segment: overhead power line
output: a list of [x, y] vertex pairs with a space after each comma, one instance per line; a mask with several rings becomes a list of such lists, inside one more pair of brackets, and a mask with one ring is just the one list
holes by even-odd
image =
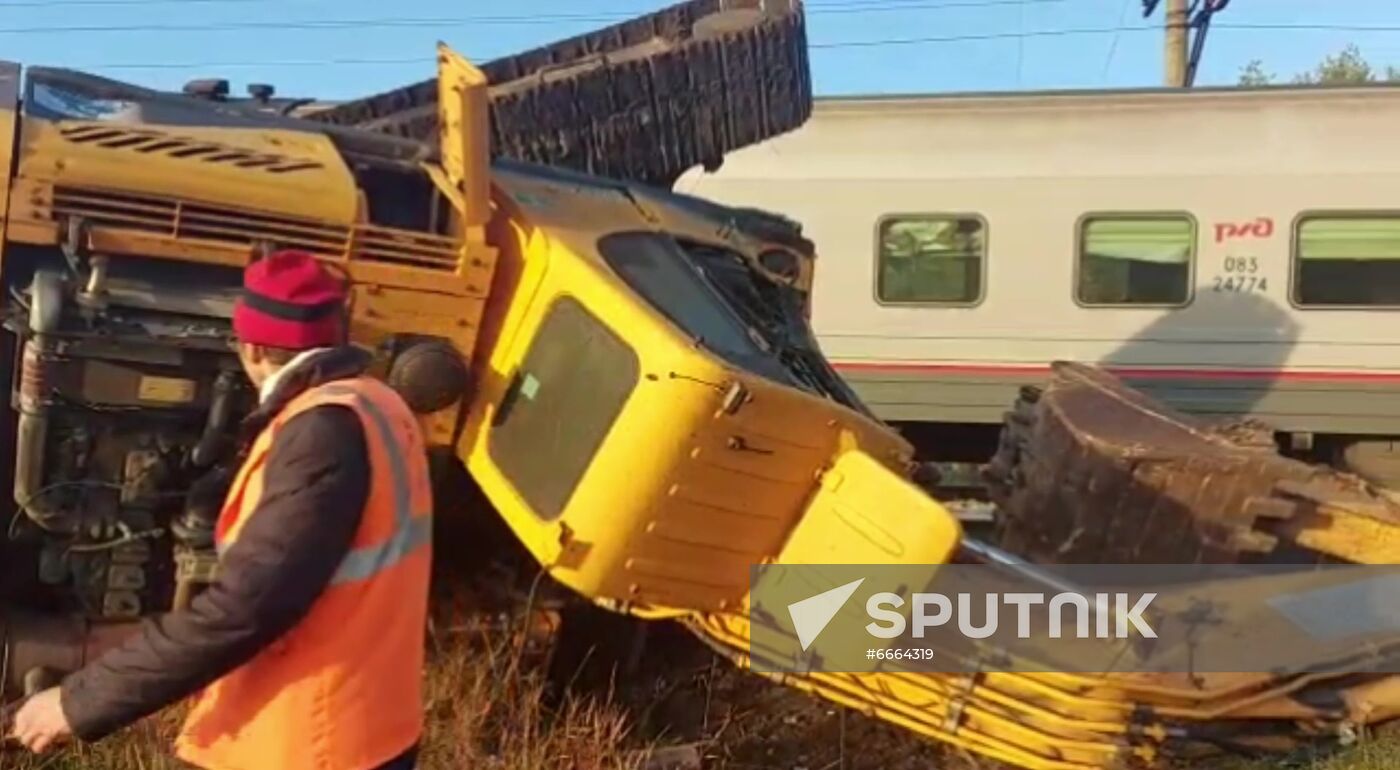
[[[1053, 37], [1077, 35], [1110, 34], [1159, 31], [1156, 26], [1117, 26], [1107, 27], [1043, 30], [1015, 32], [862, 40], [836, 41], [825, 43], [809, 43], [811, 49], [851, 48], [927, 44], [1034, 37]], [[1378, 26], [1356, 25], [1220, 23], [1213, 26], [1218, 29], [1297, 31], [1400, 32], [1400, 26]]]
[[21, 8], [32, 7], [36, 8], [69, 7], [114, 7], [172, 5], [243, 5], [267, 3], [274, 0], [5, 0], [0, 2], [0, 8]]
[[[41, 25], [17, 27], [0, 27], [0, 34], [11, 35], [106, 33], [203, 33], [215, 31], [278, 30], [358, 30], [382, 28], [455, 27], [482, 24], [531, 25], [575, 22], [608, 23], [635, 17], [592, 13], [588, 14], [554, 14], [546, 16], [490, 16], [415, 18], [391, 17], [287, 21], [258, 20], [196, 23], [115, 25], [109, 24]], [[953, 41], [1129, 32], [1152, 28], [1117, 26], [1066, 30], [1045, 30], [883, 40], [840, 42], [811, 46], [817, 48]], [[1060, 3], [1066, 0], [952, 0], [952, 2], [855, 5], [844, 3], [833, 3], [808, 13], [845, 13], [878, 10], [913, 10], [986, 7], [999, 5]], [[1316, 23], [1222, 23], [1214, 25], [1217, 29], [1298, 31], [1397, 32], [1400, 26], [1382, 26]], [[125, 2], [157, 2], [153, 0], [121, 0]], [[261, 0], [223, 0], [249, 3]], [[201, 0], [180, 0], [184, 2], [197, 2]]]
[[[266, 5], [275, 3], [284, 6], [294, 0], [0, 0], [0, 8], [105, 7], [196, 5], [210, 6], [223, 5]], [[807, 9], [858, 8], [897, 9], [904, 6], [916, 8], [999, 6], [1004, 5], [1033, 5], [1043, 3], [1060, 3], [1068, 0], [952, 0], [948, 2], [931, 2], [927, 0], [836, 0], [825, 2], [815, 2], [807, 4]], [[589, 15], [631, 18], [643, 15], [649, 11], [638, 9], [600, 9]], [[533, 18], [547, 20], [560, 14], [532, 14]], [[304, 0], [301, 4], [328, 3], [332, 0]]]
[[[405, 57], [401, 58], [349, 58], [273, 61], [223, 61], [124, 63], [72, 65], [76, 68], [116, 70], [129, 69], [180, 69], [303, 66], [397, 64], [430, 63], [436, 60], [432, 57]], [[1152, 31], [1154, 27], [1124, 27], [1029, 31], [1022, 33], [991, 33], [979, 35], [965, 35], [873, 40], [839, 41], [809, 44], [809, 48], [821, 50], [830, 49], [972, 41], [1021, 37], [1037, 37], [1103, 33], [1121, 31]]]
[[1228, 23], [1222, 22], [1212, 25], [1219, 29], [1241, 29], [1286, 31], [1290, 30], [1311, 31], [1341, 31], [1364, 32], [1400, 32], [1400, 25], [1363, 25], [1312, 23]]
[[70, 69], [87, 70], [178, 70], [201, 69], [215, 70], [226, 68], [270, 67], [310, 67], [346, 65], [350, 66], [373, 65], [432, 64], [436, 62], [436, 58], [429, 56], [410, 57], [306, 59], [300, 60], [230, 61], [216, 62], [177, 62], [71, 65]]
[[[27, 35], [50, 34], [111, 33], [199, 33], [215, 31], [349, 29], [356, 30], [401, 27], [440, 27], [476, 24], [534, 24], [540, 20], [530, 17], [501, 17], [446, 18], [408, 18], [330, 19], [291, 21], [241, 21], [164, 24], [133, 24], [127, 25], [89, 24], [50, 26], [0, 27], [0, 34], [23, 34]], [[559, 14], [554, 21], [603, 22], [613, 21], [613, 17], [590, 15], [567, 16]]]
[[1052, 37], [1093, 34], [1106, 34], [1155, 30], [1155, 27], [1132, 26], [1123, 27], [1084, 28], [977, 34], [861, 40], [835, 41], [826, 43], [810, 43], [809, 48], [818, 50], [827, 49], [914, 45], [1036, 37]]
[[[1160, 31], [1154, 26], [1114, 26], [958, 35], [813, 42], [808, 45], [812, 50], [825, 50], [952, 43], [1021, 38], [1149, 32]], [[436, 60], [430, 56], [381, 58], [338, 58], [299, 60], [190, 61], [182, 62], [116, 63], [75, 64], [70, 66], [80, 69], [105, 70], [137, 70], [242, 68], [249, 67], [292, 67], [431, 63]], [[1342, 30], [1372, 32], [1400, 32], [1400, 26], [1372, 26], [1356, 25], [1219, 23], [1216, 28], [1244, 30]], [[484, 61], [494, 57], [479, 57]]]
[[1121, 27], [1125, 24], [1127, 16], [1130, 0], [1122, 0], [1118, 22], [1120, 28], [1115, 33], [1106, 56], [1103, 68], [1102, 79], [1106, 81], [1109, 73], [1110, 68], [1116, 54], [1122, 31]]
[[[274, 20], [249, 20], [195, 23], [38, 25], [18, 27], [0, 27], [0, 34], [156, 33], [197, 33], [214, 31], [279, 30], [323, 30], [465, 26], [478, 24], [534, 26], [567, 23], [587, 23], [610, 24], [638, 17], [640, 12], [598, 11], [599, 12], [520, 15], [487, 15], [459, 17], [415, 18], [390, 17], [346, 19]], [[877, 2], [838, 1], [812, 5], [807, 15], [985, 8], [1013, 5], [1042, 5], [1062, 3], [1068, 0], [881, 0]], [[165, 4], [171, 0], [76, 0], [66, 5], [116, 5]], [[180, 0], [185, 2], [216, 3], [220, 2], [257, 3], [266, 0]], [[0, 7], [13, 7], [1, 1]], [[34, 6], [54, 4], [35, 2]], [[20, 5], [30, 5], [28, 0]]]
[[893, 11], [912, 10], [937, 9], [943, 8], [950, 9], [962, 8], [966, 9], [985, 8], [1004, 6], [1032, 6], [1064, 3], [1069, 0], [945, 0], [941, 2], [930, 2], [930, 0], [872, 0], [865, 2], [855, 0], [837, 1], [836, 2], [810, 3], [806, 5], [806, 15], [819, 15], [830, 12]]

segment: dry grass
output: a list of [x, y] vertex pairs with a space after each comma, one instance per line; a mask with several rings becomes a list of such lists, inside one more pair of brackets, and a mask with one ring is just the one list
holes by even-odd
[[[529, 660], [518, 646], [507, 643], [509, 635], [476, 626], [434, 632], [426, 689], [428, 726], [419, 767], [428, 770], [559, 770], [632, 770], [642, 765], [647, 747], [631, 735], [624, 709], [605, 698], [562, 696], [551, 702], [547, 683], [538, 661]], [[0, 753], [0, 770], [177, 770], [182, 767], [166, 753], [178, 728], [183, 709], [176, 707], [94, 745], [77, 745], [39, 757], [18, 752]]]
[[1291, 757], [1266, 759], [1252, 762], [1240, 760], [1224, 761], [1211, 770], [1393, 770], [1400, 767], [1400, 735], [1391, 734], [1378, 737], [1361, 743], [1347, 750], [1322, 754], [1303, 753]]
[[[434, 634], [427, 689], [428, 730], [420, 768], [433, 770], [640, 770], [651, 746], [633, 730], [632, 712], [608, 696], [563, 696], [551, 699], [540, 659], [508, 641], [508, 635], [475, 626], [440, 629]], [[1006, 768], [1001, 765], [939, 755], [934, 746], [881, 723], [852, 722], [838, 761], [831, 754], [832, 746], [821, 747], [836, 722], [835, 710], [734, 671], [718, 670], [712, 676], [719, 690], [742, 687], [745, 693], [715, 692], [717, 700], [745, 702], [742, 707], [716, 706], [715, 711], [732, 710], [737, 719], [715, 754], [708, 752], [706, 766], [737, 770], [804, 767], [862, 770], [869, 768]], [[176, 708], [94, 746], [76, 746], [44, 758], [15, 753], [0, 755], [0, 770], [182, 770], [165, 752], [178, 728], [181, 710]], [[1191, 770], [1393, 770], [1400, 767], [1400, 735], [1386, 735], [1339, 753], [1252, 761], [1223, 759], [1190, 763]], [[726, 729], [711, 722], [709, 734]]]
[[629, 770], [643, 765], [646, 747], [632, 736], [626, 711], [611, 699], [567, 694], [552, 700], [544, 673], [537, 661], [527, 660], [520, 645], [499, 634], [471, 625], [438, 633], [427, 690], [429, 723], [421, 768], [469, 768], [485, 770], [539, 770], [558, 768]]
[[[699, 668], [687, 653], [669, 658], [677, 639], [660, 639], [647, 655], [652, 664], [619, 693], [595, 683], [564, 694], [549, 685], [547, 651], [518, 641], [526, 635], [515, 621], [491, 627], [460, 609], [454, 613], [439, 611], [431, 636], [426, 692], [427, 731], [419, 767], [431, 770], [640, 770], [651, 748], [660, 743], [699, 741], [707, 767], [717, 770], [785, 770], [798, 767], [849, 770], [951, 770], [969, 768], [1008, 770], [1003, 766], [949, 753], [945, 748], [877, 720], [864, 718], [732, 669], [707, 655]], [[95, 745], [78, 745], [42, 758], [18, 752], [0, 754], [0, 770], [183, 770], [167, 753], [184, 710], [177, 707]], [[1191, 770], [1394, 770], [1400, 767], [1400, 735], [1387, 735], [1332, 755], [1279, 758], [1256, 762], [1222, 759], [1190, 763]]]

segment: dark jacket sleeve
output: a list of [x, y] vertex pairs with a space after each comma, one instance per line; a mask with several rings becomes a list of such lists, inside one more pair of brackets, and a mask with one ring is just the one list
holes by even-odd
[[188, 608], [148, 620], [133, 638], [64, 679], [60, 703], [77, 737], [94, 741], [189, 695], [247, 661], [293, 626], [307, 611], [333, 575], [354, 539], [368, 494], [370, 470], [363, 428], [353, 412], [341, 406], [327, 405], [296, 416], [283, 427], [267, 458], [263, 497], [238, 538], [222, 558], [216, 580], [193, 600]]

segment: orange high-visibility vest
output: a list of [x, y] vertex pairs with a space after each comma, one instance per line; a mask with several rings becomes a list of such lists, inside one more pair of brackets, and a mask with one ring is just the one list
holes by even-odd
[[264, 462], [281, 427], [299, 413], [319, 405], [336, 404], [352, 408], [364, 428], [371, 470], [368, 500], [351, 549], [326, 588], [297, 626], [250, 661], [209, 686], [198, 698], [175, 745], [179, 758], [209, 770], [366, 770], [395, 758], [419, 740], [423, 729], [421, 689], [431, 549], [431, 495], [423, 437], [414, 415], [387, 385], [368, 377], [324, 383], [295, 398], [257, 437], [229, 492], [216, 529], [216, 542], [221, 552], [234, 542], [257, 506], [263, 490]]

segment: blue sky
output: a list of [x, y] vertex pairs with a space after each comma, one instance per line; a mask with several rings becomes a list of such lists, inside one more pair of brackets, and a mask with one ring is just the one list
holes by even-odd
[[[345, 99], [432, 76], [432, 46], [441, 38], [475, 59], [485, 60], [586, 31], [667, 4], [642, 0], [398, 0], [0, 0], [0, 58], [33, 64], [76, 67], [155, 87], [176, 87], [193, 77], [227, 77], [239, 93], [247, 82], [273, 82], [284, 95]], [[1143, 20], [1140, 0], [808, 0], [808, 13], [813, 72], [818, 94], [987, 90], [1156, 85], [1161, 80], [1161, 11]], [[1288, 77], [1353, 41], [1374, 64], [1400, 64], [1400, 3], [1393, 0], [1235, 0], [1216, 18], [1198, 83], [1231, 83], [1249, 59], [1263, 59], [1267, 69]], [[912, 38], [973, 38], [890, 45], [849, 44]], [[1263, 28], [1305, 24], [1326, 29]]]

